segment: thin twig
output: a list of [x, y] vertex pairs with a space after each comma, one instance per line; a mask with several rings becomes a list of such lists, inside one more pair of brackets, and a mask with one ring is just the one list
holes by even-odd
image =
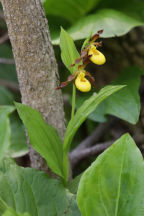
[[7, 80], [0, 79], [0, 85], [3, 86], [16, 93], [19, 93], [20, 92], [18, 84], [10, 81], [5, 81]]
[[9, 38], [8, 33], [6, 33], [2, 36], [1, 36], [0, 40], [0, 44], [2, 44], [8, 40]]
[[15, 64], [15, 63], [14, 59], [0, 58], [0, 64]]
[[94, 146], [88, 148], [82, 149], [79, 153], [78, 151], [76, 152], [71, 152], [69, 156], [70, 158], [72, 168], [74, 168], [81, 160], [91, 156], [96, 156], [98, 155], [110, 146], [115, 140], [110, 140], [112, 141], [109, 141], [102, 143], [97, 144]]

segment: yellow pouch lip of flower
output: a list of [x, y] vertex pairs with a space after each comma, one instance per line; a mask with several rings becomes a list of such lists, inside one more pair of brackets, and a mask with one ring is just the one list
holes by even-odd
[[82, 92], [89, 92], [91, 89], [91, 83], [84, 77], [82, 76], [84, 75], [80, 76], [82, 75], [78, 75], [78, 76], [75, 80], [75, 84], [77, 89]]
[[91, 56], [90, 59], [92, 62], [98, 65], [101, 65], [105, 63], [106, 62], [106, 58], [105, 57], [101, 52], [96, 49], [96, 47], [91, 47], [89, 50], [88, 55]]

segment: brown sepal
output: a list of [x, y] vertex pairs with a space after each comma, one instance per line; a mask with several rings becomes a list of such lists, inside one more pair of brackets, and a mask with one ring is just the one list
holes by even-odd
[[96, 41], [100, 36], [101, 33], [102, 35], [103, 31], [104, 30], [99, 30], [96, 34], [92, 36], [91, 41], [92, 42]]
[[87, 57], [88, 47], [86, 48], [83, 50], [82, 50], [80, 58], [78, 58], [76, 59], [74, 64], [71, 65], [71, 67], [75, 66], [77, 64], [82, 60], [85, 60], [83, 59]]
[[92, 85], [92, 87], [95, 87], [95, 81], [94, 77], [89, 73], [87, 72], [85, 73], [86, 75], [89, 79]]
[[67, 81], [61, 83], [60, 86], [59, 86], [55, 89], [58, 90], [68, 85], [69, 83], [70, 82], [75, 79], [76, 75], [75, 74], [73, 75], [68, 76], [68, 77]]
[[102, 30], [104, 29], [100, 30], [97, 32], [99, 35], [103, 33], [104, 30]]

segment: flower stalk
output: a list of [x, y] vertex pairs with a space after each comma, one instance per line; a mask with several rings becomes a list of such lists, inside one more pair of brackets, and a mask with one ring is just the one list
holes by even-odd
[[73, 87], [72, 100], [72, 106], [71, 119], [73, 118], [75, 110], [75, 106], [76, 96], [76, 87], [73, 83]]

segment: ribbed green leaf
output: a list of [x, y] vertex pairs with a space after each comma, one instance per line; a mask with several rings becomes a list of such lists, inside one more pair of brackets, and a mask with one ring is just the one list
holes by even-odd
[[54, 128], [50, 125], [46, 124], [38, 111], [27, 106], [19, 103], [15, 103], [16, 107], [21, 118], [24, 124], [27, 129], [30, 140], [30, 142], [32, 146], [37, 152], [41, 154], [42, 157], [46, 160], [48, 165], [53, 171], [54, 172], [62, 177], [63, 177], [63, 168], [62, 163], [63, 159], [62, 142], [61, 138], [59, 137], [58, 133], [55, 128]]
[[23, 214], [19, 213], [16, 213], [13, 209], [9, 208], [8, 207], [8, 211], [7, 209], [6, 212], [1, 216], [31, 216], [27, 213], [21, 213]]
[[7, 160], [5, 160], [0, 169], [1, 170], [0, 175], [0, 196], [5, 203], [12, 208], [17, 212], [28, 212], [32, 216], [56, 216], [54, 215], [60, 216], [64, 215], [71, 216], [81, 216], [76, 203], [75, 195], [71, 194], [68, 190], [64, 188], [63, 184], [59, 181], [55, 179], [51, 179], [43, 172], [38, 171], [34, 169], [28, 168], [21, 168], [14, 164], [8, 164]]
[[27, 213], [24, 213], [20, 214], [22, 213], [17, 213], [14, 209], [10, 208], [0, 197], [0, 215], [3, 216], [31, 216]]
[[143, 182], [144, 176], [144, 169], [143, 158], [140, 152], [130, 135], [126, 134], [118, 140], [108, 149], [98, 157], [94, 163], [86, 170], [81, 178], [79, 185], [77, 196], [77, 202], [81, 212], [83, 216], [90, 216], [94, 215], [103, 216], [105, 215], [110, 216], [140, 216], [144, 215], [143, 201], [144, 193], [144, 186]]

